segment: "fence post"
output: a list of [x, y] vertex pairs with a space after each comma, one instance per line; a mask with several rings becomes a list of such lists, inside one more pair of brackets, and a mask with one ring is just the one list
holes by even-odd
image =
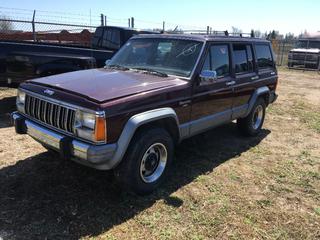
[[283, 64], [283, 59], [284, 61], [283, 57], [284, 59], [284, 54], [286, 42], [286, 40], [283, 40], [282, 44], [282, 48], [281, 61], [281, 67]]
[[134, 17], [131, 17], [131, 27], [134, 28]]
[[131, 26], [131, 22], [129, 17], [128, 19], [128, 26], [130, 29]]
[[165, 21], [163, 21], [163, 27], [162, 31], [165, 32]]
[[107, 16], [104, 16], [104, 26], [107, 26]]
[[36, 42], [36, 38], [35, 23], [35, 17], [36, 11], [35, 9], [33, 13], [32, 24], [32, 29], [33, 37], [33, 41]]
[[277, 62], [278, 67], [279, 66], [283, 65], [281, 63], [281, 44], [280, 40], [277, 41], [278, 45], [278, 51]]
[[104, 26], [104, 15], [102, 14], [100, 15], [101, 19], [101, 26]]
[[207, 35], [209, 35], [210, 28], [211, 27], [207, 26]]

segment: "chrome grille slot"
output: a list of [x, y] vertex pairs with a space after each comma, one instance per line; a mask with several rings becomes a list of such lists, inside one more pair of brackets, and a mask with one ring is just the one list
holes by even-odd
[[75, 110], [70, 108], [53, 103], [30, 95], [26, 95], [25, 109], [25, 113], [35, 119], [42, 122], [62, 130], [70, 133], [74, 133], [73, 127], [75, 118]]

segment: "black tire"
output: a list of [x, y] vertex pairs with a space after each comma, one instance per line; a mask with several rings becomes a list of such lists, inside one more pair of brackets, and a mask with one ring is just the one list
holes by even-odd
[[[258, 135], [261, 130], [262, 127], [264, 122], [266, 110], [266, 104], [264, 99], [262, 98], [258, 98], [251, 111], [247, 117], [238, 119], [237, 120], [238, 130], [239, 128], [240, 132], [246, 136], [254, 136]], [[260, 121], [257, 121], [259, 117]], [[260, 111], [262, 115], [258, 115], [260, 114]], [[256, 112], [258, 111], [259, 113]]]
[[[123, 159], [114, 171], [115, 178], [122, 188], [140, 195], [145, 195], [150, 193], [156, 189], [165, 179], [173, 159], [174, 145], [173, 140], [169, 133], [165, 129], [159, 128], [148, 128], [140, 131], [135, 135]], [[145, 163], [150, 158], [155, 159], [151, 157], [158, 156], [155, 158], [158, 163], [154, 164], [154, 160], [149, 160], [153, 163], [148, 165], [151, 173], [153, 168], [155, 174], [158, 169], [161, 161], [159, 160], [162, 155], [160, 151], [167, 155], [165, 166], [161, 170], [162, 172], [156, 180], [150, 182], [146, 182], [147, 177], [147, 171], [145, 167], [144, 174], [142, 170], [141, 171], [142, 166], [147, 166], [147, 163], [143, 164], [143, 158]], [[158, 153], [154, 150], [151, 154], [149, 149], [154, 146], [160, 149]], [[150, 178], [154, 175], [151, 174], [149, 178]], [[165, 147], [165, 150], [162, 148]]]

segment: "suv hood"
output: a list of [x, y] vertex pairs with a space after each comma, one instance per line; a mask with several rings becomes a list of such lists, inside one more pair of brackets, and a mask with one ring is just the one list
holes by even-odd
[[320, 49], [314, 49], [316, 48], [312, 49], [298, 48], [294, 49], [293, 49], [289, 52], [304, 53], [316, 53], [314, 54], [320, 53]]
[[34, 84], [43, 85], [54, 88], [68, 91], [88, 98], [97, 102], [103, 102], [118, 98], [163, 88], [179, 85], [186, 84], [186, 81], [173, 77], [161, 77], [153, 75], [131, 71], [119, 71], [104, 69], [92, 69], [73, 72], [35, 79], [28, 81]]

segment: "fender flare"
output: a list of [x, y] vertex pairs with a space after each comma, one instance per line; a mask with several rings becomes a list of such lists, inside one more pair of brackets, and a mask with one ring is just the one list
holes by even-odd
[[159, 108], [161, 109], [156, 109], [137, 114], [131, 117], [126, 124], [118, 140], [117, 144], [117, 148], [112, 158], [108, 163], [109, 167], [112, 168], [116, 167], [121, 161], [125, 154], [134, 135], [139, 127], [148, 123], [163, 119], [170, 118], [174, 119], [177, 125], [177, 130], [179, 131], [179, 123], [177, 115], [175, 111], [171, 108]]
[[245, 117], [249, 115], [250, 111], [251, 112], [254, 105], [257, 100], [261, 95], [268, 94], [269, 97], [270, 93], [270, 89], [266, 86], [262, 86], [264, 87], [261, 87], [255, 90], [255, 91], [251, 97], [249, 101], [249, 103], [247, 111], [245, 115]]

